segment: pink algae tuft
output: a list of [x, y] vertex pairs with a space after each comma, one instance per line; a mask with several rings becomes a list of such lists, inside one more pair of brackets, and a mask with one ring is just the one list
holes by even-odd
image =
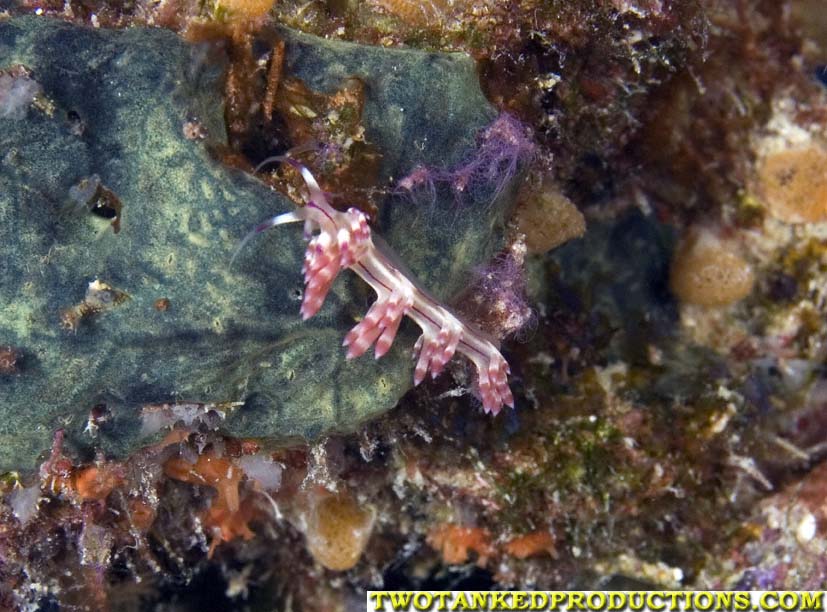
[[460, 164], [450, 169], [439, 169], [417, 166], [413, 171], [398, 182], [397, 187], [400, 191], [406, 191], [420, 197], [424, 196], [432, 201], [435, 200], [437, 188], [443, 184], [449, 187], [460, 201], [469, 193], [484, 194], [489, 201], [495, 201], [517, 173], [520, 167], [531, 163], [537, 155], [537, 149], [528, 129], [509, 113], [502, 113], [493, 123], [481, 132], [478, 141], [478, 147], [472, 155]]
[[474, 271], [473, 280], [457, 301], [462, 304], [462, 313], [470, 320], [490, 333], [499, 340], [514, 336], [531, 327], [535, 320], [534, 313], [529, 305], [526, 290], [524, 263], [527, 250], [524, 240], [520, 237], [516, 239], [487, 265]]

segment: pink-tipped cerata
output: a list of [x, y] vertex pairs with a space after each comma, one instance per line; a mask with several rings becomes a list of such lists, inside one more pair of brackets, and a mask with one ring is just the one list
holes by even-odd
[[363, 319], [346, 335], [343, 344], [347, 349], [347, 359], [359, 357], [375, 345], [374, 356], [379, 359], [390, 349], [403, 317], [408, 316], [421, 328], [422, 334], [415, 345], [416, 361], [413, 383], [420, 384], [428, 373], [435, 378], [458, 351], [475, 365], [478, 375], [478, 388], [485, 412], [497, 414], [505, 404], [513, 408], [513, 397], [507, 381], [509, 367], [495, 343], [487, 336], [460, 318], [419, 287], [392, 263], [394, 257], [385, 254], [387, 246], [377, 246], [373, 239], [365, 215], [354, 207], [342, 213], [331, 207], [315, 179], [307, 168], [288, 158], [273, 158], [267, 161], [282, 161], [290, 163], [300, 171], [308, 187], [309, 201], [303, 208], [276, 217], [259, 225], [244, 242], [257, 233], [284, 223], [304, 221], [308, 244], [303, 267], [305, 290], [300, 311], [303, 319], [308, 319], [318, 312], [341, 269], [351, 269], [375, 290], [377, 298]]

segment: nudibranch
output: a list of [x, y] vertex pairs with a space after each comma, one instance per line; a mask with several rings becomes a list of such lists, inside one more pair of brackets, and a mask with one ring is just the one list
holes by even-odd
[[403, 317], [410, 317], [421, 329], [422, 333], [415, 345], [416, 363], [413, 383], [418, 386], [429, 372], [434, 379], [458, 351], [473, 363], [478, 373], [478, 392], [485, 412], [496, 414], [506, 405], [513, 408], [513, 397], [508, 384], [509, 367], [494, 340], [468, 323], [434, 298], [406, 272], [389, 246], [377, 236], [373, 235], [364, 214], [353, 207], [342, 213], [332, 207], [311, 172], [293, 159], [279, 156], [267, 159], [264, 163], [283, 162], [291, 164], [301, 173], [309, 193], [309, 199], [304, 206], [294, 211], [274, 216], [254, 228], [240, 243], [236, 255], [253, 236], [279, 225], [304, 221], [305, 238], [308, 242], [303, 268], [305, 289], [300, 310], [304, 321], [317, 313], [339, 272], [344, 269], [351, 269], [375, 290], [377, 298], [364, 317], [345, 337], [343, 345], [347, 347], [347, 360], [361, 356], [373, 345], [376, 359], [382, 357], [391, 347]]

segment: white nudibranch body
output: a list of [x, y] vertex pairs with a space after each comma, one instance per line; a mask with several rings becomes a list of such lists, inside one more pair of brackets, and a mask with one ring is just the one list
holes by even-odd
[[258, 226], [241, 242], [235, 254], [255, 235], [278, 225], [303, 221], [308, 242], [303, 268], [305, 288], [300, 312], [305, 321], [320, 309], [333, 282], [341, 270], [347, 268], [356, 273], [376, 291], [377, 298], [364, 317], [346, 336], [343, 343], [347, 348], [347, 359], [362, 356], [373, 344], [376, 359], [387, 353], [396, 335], [403, 316], [411, 318], [423, 331], [415, 345], [416, 361], [413, 384], [418, 385], [429, 372], [434, 379], [458, 351], [474, 364], [478, 374], [479, 393], [485, 413], [497, 414], [505, 404], [513, 408], [513, 397], [506, 378], [511, 370], [493, 340], [453, 313], [419, 286], [392, 262], [397, 259], [380, 240], [374, 241], [365, 215], [353, 207], [344, 212], [335, 210], [329, 203], [310, 171], [290, 158], [278, 157], [265, 160], [289, 162], [300, 171], [309, 191], [309, 202], [300, 209], [272, 217]]

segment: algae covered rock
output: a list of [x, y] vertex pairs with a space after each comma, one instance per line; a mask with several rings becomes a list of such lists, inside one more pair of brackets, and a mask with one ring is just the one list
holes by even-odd
[[[136, 28], [124, 31], [93, 30], [43, 18], [29, 17], [0, 22], [0, 70], [22, 65], [41, 89], [21, 117], [0, 116], [0, 345], [15, 351], [15, 369], [0, 374], [0, 469], [32, 469], [57, 428], [65, 428], [69, 444], [79, 450], [97, 448], [121, 456], [150, 441], [141, 432], [141, 406], [175, 402], [242, 402], [221, 424], [229, 434], [279, 442], [346, 430], [391, 407], [411, 385], [413, 329], [379, 362], [367, 357], [347, 362], [340, 342], [373, 296], [352, 274], [338, 280], [320, 314], [303, 324], [298, 313], [304, 245], [300, 231], [289, 226], [259, 237], [231, 267], [232, 250], [255, 223], [294, 206], [248, 175], [222, 166], [208, 155], [205, 142], [221, 143], [224, 138], [220, 67], [203, 62], [204, 53], [167, 31]], [[283, 30], [286, 45], [285, 70], [319, 90], [333, 91], [354, 74], [368, 84], [364, 115], [367, 138], [382, 152], [382, 179], [403, 176], [418, 164], [451, 166], [470, 155], [476, 136], [495, 116], [480, 92], [471, 61], [465, 57], [382, 49], [325, 41]], [[494, 205], [458, 207], [450, 194], [443, 194], [426, 210], [413, 202], [395, 197], [384, 203], [378, 229], [425, 284], [446, 299], [462, 284], [461, 272], [487, 258], [497, 243], [497, 228], [506, 197]], [[196, 121], [208, 140], [192, 139], [191, 123]], [[90, 413], [107, 415], [89, 426]]]

